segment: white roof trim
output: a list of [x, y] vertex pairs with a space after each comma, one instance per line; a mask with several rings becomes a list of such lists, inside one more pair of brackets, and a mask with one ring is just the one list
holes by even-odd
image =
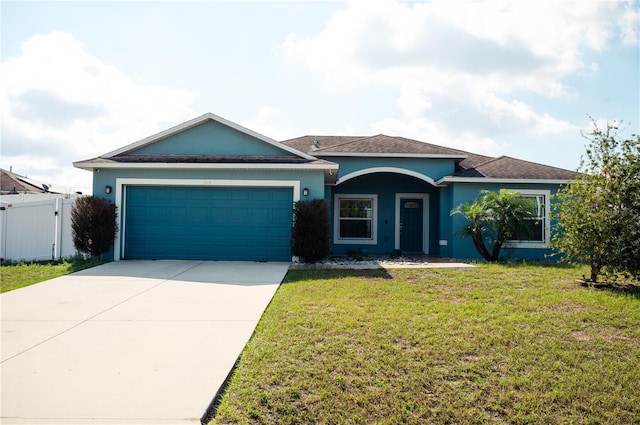
[[552, 179], [547, 179], [503, 178], [472, 177], [465, 177], [447, 176], [440, 179], [436, 183], [439, 185], [450, 183], [492, 183], [515, 184], [521, 183], [528, 184], [568, 184], [574, 182], [574, 180]]
[[150, 144], [196, 126], [210, 120], [215, 121], [272, 145], [290, 153], [294, 154], [303, 158], [312, 160], [317, 158], [297, 150], [268, 137], [247, 128], [218, 116], [212, 113], [207, 113], [200, 116], [143, 139], [102, 155], [101, 157], [107, 158], [134, 150]]
[[414, 171], [401, 168], [393, 167], [373, 167], [352, 172], [337, 179], [336, 186], [350, 179], [364, 175], [375, 173], [393, 173], [406, 175], [414, 177], [426, 182], [436, 187], [436, 184], [432, 178], [423, 174]]
[[338, 164], [299, 164], [273, 163], [269, 164], [251, 163], [128, 163], [112, 162], [108, 163], [98, 162], [73, 162], [74, 167], [91, 171], [98, 169], [197, 169], [201, 170], [214, 169], [223, 169], [230, 170], [234, 169], [269, 170], [339, 170]]
[[335, 157], [372, 157], [395, 158], [422, 158], [445, 159], [463, 159], [467, 158], [467, 155], [446, 154], [415, 154], [393, 153], [365, 153], [343, 152], [328, 152], [318, 151], [315, 157], [322, 157], [326, 156]]

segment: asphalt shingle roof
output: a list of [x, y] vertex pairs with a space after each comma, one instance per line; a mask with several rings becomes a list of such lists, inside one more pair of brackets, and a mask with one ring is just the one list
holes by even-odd
[[468, 168], [462, 168], [453, 175], [459, 177], [499, 178], [518, 179], [540, 179], [563, 180], [571, 180], [576, 178], [580, 174], [576, 172], [555, 167], [514, 158], [506, 156], [501, 156], [474, 165]]
[[396, 137], [379, 134], [371, 137], [351, 136], [319, 136], [309, 135], [284, 141], [282, 143], [308, 154], [320, 156], [324, 153], [343, 153], [348, 154], [367, 153], [371, 154], [448, 155], [464, 157], [467, 152], [402, 137]]
[[302, 152], [312, 154], [318, 150], [346, 143], [353, 140], [364, 138], [363, 136], [325, 136], [308, 135], [283, 141], [281, 143]]
[[314, 161], [305, 158], [294, 156], [272, 156], [250, 155], [191, 155], [169, 154], [160, 155], [158, 154], [127, 154], [123, 155], [118, 155], [108, 158], [116, 162], [139, 163], [287, 163], [291, 164], [298, 163], [309, 163]]
[[320, 159], [310, 159], [294, 156], [272, 156], [250, 155], [191, 155], [169, 154], [122, 154], [107, 158], [103, 157], [98, 157], [81, 161], [74, 163], [76, 166], [81, 168], [86, 166], [104, 164], [143, 164], [147, 163], [166, 164], [175, 164], [179, 163], [198, 164], [290, 164], [336, 165], [331, 162]]
[[326, 158], [336, 154], [343, 154], [347, 156], [355, 154], [390, 155], [396, 156], [429, 155], [450, 157], [456, 161], [456, 168], [451, 177], [476, 178], [480, 181], [485, 178], [538, 180], [573, 180], [580, 174], [576, 172], [507, 156], [491, 157], [401, 137], [394, 137], [380, 134], [371, 137], [353, 136], [327, 136], [309, 135], [283, 141], [282, 144], [318, 158], [317, 160], [307, 159], [297, 156], [217, 155], [188, 155], [122, 154], [107, 158], [100, 157], [80, 162], [103, 163], [217, 163], [252, 164], [332, 164], [322, 158], [326, 153]]
[[282, 143], [293, 148], [321, 158], [323, 153], [366, 154], [371, 154], [442, 155], [449, 155], [460, 158], [456, 162], [454, 177], [476, 178], [480, 179], [485, 178], [561, 180], [571, 180], [579, 176], [577, 172], [505, 156], [495, 157], [487, 156], [441, 146], [401, 137], [394, 137], [381, 134], [369, 137], [355, 136], [327, 136], [309, 135], [283, 141]]

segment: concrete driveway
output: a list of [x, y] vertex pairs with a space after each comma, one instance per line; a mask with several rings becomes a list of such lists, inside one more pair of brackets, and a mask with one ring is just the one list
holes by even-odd
[[107, 264], [0, 295], [2, 326], [0, 376], [0, 423], [7, 424], [197, 424], [230, 371], [287, 271], [288, 263], [189, 261], [121, 261]]

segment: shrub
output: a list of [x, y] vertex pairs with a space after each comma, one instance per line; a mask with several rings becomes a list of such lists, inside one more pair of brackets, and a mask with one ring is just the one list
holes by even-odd
[[618, 273], [640, 279], [640, 185], [640, 136], [635, 135], [625, 140], [618, 135], [618, 129], [621, 122], [609, 122], [604, 130], [599, 129], [593, 120], [593, 130], [584, 136], [591, 141], [582, 159], [580, 169], [582, 173], [573, 184], [562, 186], [556, 194], [557, 201], [553, 216], [558, 220], [558, 230], [552, 240], [552, 245], [569, 261], [583, 262], [590, 265], [590, 280], [596, 282], [602, 273], [607, 278], [614, 279]]
[[331, 246], [330, 239], [330, 228], [328, 203], [320, 198], [308, 201], [299, 201], [295, 203], [293, 214], [294, 214], [294, 222], [291, 245], [293, 255], [298, 256], [309, 262], [315, 262], [324, 258], [329, 255]]
[[108, 250], [113, 242], [117, 231], [117, 217], [115, 204], [110, 200], [90, 196], [78, 198], [76, 201], [71, 212], [71, 220], [73, 243], [77, 250], [95, 257], [99, 256]]

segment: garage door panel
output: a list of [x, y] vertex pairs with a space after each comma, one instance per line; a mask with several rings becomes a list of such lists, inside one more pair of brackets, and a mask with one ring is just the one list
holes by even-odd
[[207, 200], [211, 197], [210, 196], [209, 192], [205, 191], [190, 191], [189, 194], [189, 199], [194, 200]]
[[270, 193], [264, 191], [256, 190], [251, 193], [251, 199], [254, 200], [262, 201], [269, 200], [270, 198]]
[[[182, 190], [179, 189], [181, 188], [172, 188], [169, 192], [170, 196], [170, 200], [174, 202], [183, 202], [187, 201], [192, 194], [189, 192]], [[160, 196], [162, 196], [162, 189], [163, 188], [160, 187], [156, 188], [159, 195]]]
[[211, 200], [228, 200], [229, 198], [229, 193], [225, 191], [212, 191], [209, 196]]
[[139, 215], [136, 217], [144, 220], [149, 216], [153, 218], [163, 218], [167, 217], [168, 213], [167, 207], [163, 206], [158, 206], [154, 208], [146, 208], [140, 209]]
[[282, 192], [274, 192], [272, 198], [275, 201], [291, 201], [292, 203], [292, 200], [290, 196], [290, 193]]
[[235, 191], [230, 191], [230, 199], [236, 201], [246, 200], [250, 200], [251, 198], [251, 191], [249, 190], [245, 190], [239, 191], [233, 190]]
[[271, 218], [274, 223], [279, 224], [289, 223], [291, 220], [291, 209], [279, 208], [275, 208], [271, 210], [271, 214], [272, 214]]
[[207, 223], [210, 219], [210, 210], [206, 207], [192, 207], [189, 211], [189, 217], [193, 223]]
[[251, 219], [250, 212], [246, 206], [239, 206], [233, 210], [230, 217], [230, 223], [235, 224], [245, 225], [246, 224], [250, 224], [250, 217]]
[[292, 215], [292, 188], [156, 187], [132, 186], [127, 188], [124, 253], [125, 258], [215, 259], [242, 260], [278, 260], [287, 261], [291, 259], [290, 246]]
[[210, 222], [214, 224], [224, 223], [228, 223], [231, 214], [228, 208], [224, 207], [212, 207], [210, 210]]

